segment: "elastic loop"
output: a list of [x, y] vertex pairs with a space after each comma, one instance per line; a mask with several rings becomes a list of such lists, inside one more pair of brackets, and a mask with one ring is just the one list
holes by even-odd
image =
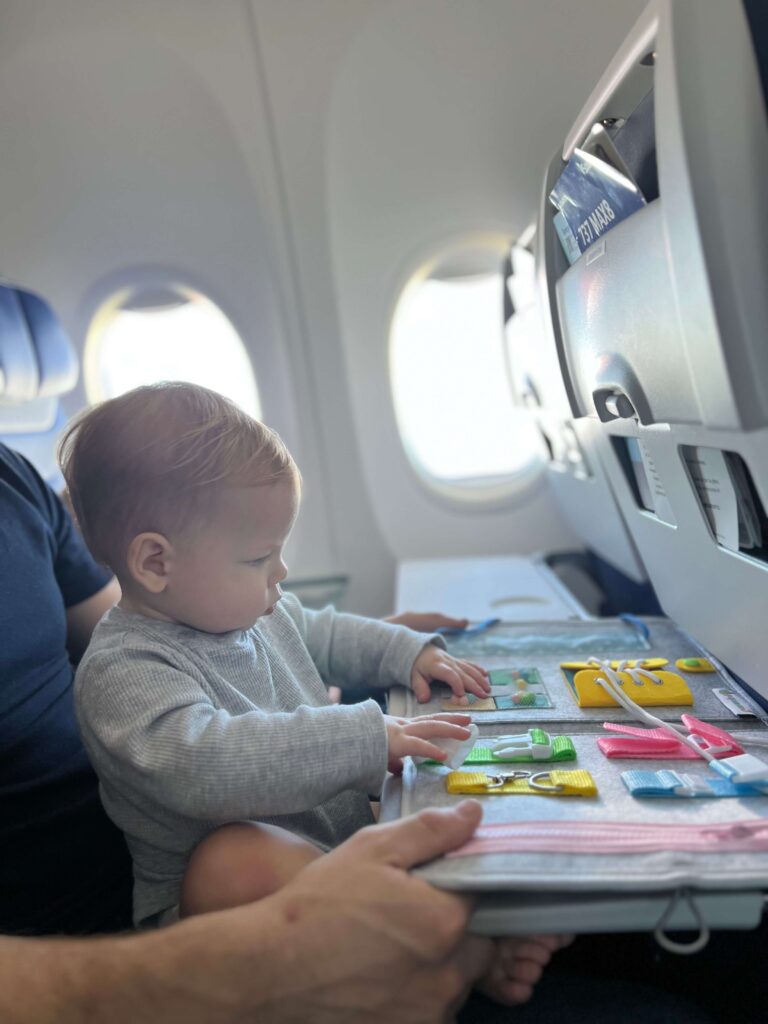
[[[658, 944], [665, 950], [671, 953], [681, 955], [690, 955], [700, 952], [708, 943], [710, 936], [710, 929], [703, 919], [698, 907], [689, 889], [682, 889], [675, 892], [653, 933]], [[692, 913], [699, 931], [697, 937], [689, 943], [678, 942], [664, 932], [668, 922], [673, 915], [681, 899], [685, 900]]]

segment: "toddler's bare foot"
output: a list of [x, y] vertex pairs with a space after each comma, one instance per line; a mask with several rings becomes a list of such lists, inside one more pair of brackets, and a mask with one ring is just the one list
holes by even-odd
[[477, 984], [478, 991], [496, 1002], [509, 1006], [522, 1004], [531, 998], [535, 984], [539, 981], [544, 969], [555, 952], [572, 941], [572, 936], [554, 935], [507, 937], [495, 940], [495, 954], [487, 973]]

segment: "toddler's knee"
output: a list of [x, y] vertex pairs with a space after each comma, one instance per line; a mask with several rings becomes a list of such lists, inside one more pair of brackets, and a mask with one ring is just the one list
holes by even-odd
[[195, 848], [186, 870], [181, 891], [180, 914], [184, 917], [252, 902], [270, 895], [291, 880], [299, 870], [319, 855], [320, 851], [305, 841], [281, 829], [256, 823], [242, 822], [223, 826], [211, 833]]

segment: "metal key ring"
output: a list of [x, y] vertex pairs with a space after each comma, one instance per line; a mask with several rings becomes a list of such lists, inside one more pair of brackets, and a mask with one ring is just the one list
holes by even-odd
[[504, 786], [505, 780], [503, 776], [496, 774], [486, 774], [485, 778], [487, 779], [486, 785], [488, 789], [499, 788]]
[[542, 785], [538, 780], [542, 778], [546, 778], [551, 779], [551, 771], [545, 771], [539, 772], [529, 778], [528, 785], [533, 789], [548, 793], [554, 793], [561, 792], [565, 787], [561, 784]]

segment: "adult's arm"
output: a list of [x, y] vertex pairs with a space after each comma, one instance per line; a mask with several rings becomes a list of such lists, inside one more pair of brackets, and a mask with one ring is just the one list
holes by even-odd
[[66, 608], [67, 632], [67, 648], [73, 660], [78, 661], [87, 647], [94, 629], [99, 620], [120, 600], [121, 592], [117, 579], [113, 577], [104, 587], [88, 598]]
[[469, 801], [450, 811], [430, 810], [400, 822], [362, 830], [335, 851], [310, 865], [284, 890], [256, 904], [192, 918], [170, 928], [140, 935], [98, 940], [0, 939], [0, 1019], [9, 1024], [95, 1024], [131, 1024], [140, 1019], [160, 1024], [238, 1024], [255, 1020], [262, 1024], [350, 1024], [361, 1021], [378, 1024], [407, 1019], [412, 1024], [435, 1024], [452, 1020], [473, 981], [485, 971], [490, 955], [490, 941], [465, 934], [470, 905], [458, 895], [441, 892], [406, 873], [408, 868], [453, 849], [468, 839], [481, 819], [478, 804]]
[[451, 617], [438, 612], [417, 612], [407, 611], [398, 614], [385, 617], [383, 621], [397, 625], [401, 625], [418, 632], [432, 633], [442, 628], [463, 630], [469, 625], [469, 619]]

